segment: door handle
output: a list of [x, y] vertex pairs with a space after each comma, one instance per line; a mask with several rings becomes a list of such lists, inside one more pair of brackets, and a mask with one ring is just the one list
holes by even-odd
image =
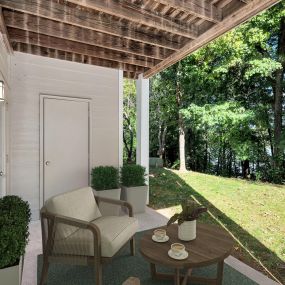
[[46, 161], [45, 164], [47, 167], [50, 163], [50, 161]]
[[0, 175], [1, 177], [4, 176], [4, 172], [2, 171], [0, 171]]

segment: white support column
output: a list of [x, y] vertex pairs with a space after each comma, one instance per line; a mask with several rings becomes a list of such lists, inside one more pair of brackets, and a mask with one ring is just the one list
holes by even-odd
[[119, 129], [118, 137], [119, 143], [118, 156], [118, 161], [119, 167], [123, 166], [123, 70], [119, 70], [118, 73], [118, 85], [119, 83], [118, 90], [118, 114], [118, 131]]
[[[137, 121], [137, 138], [136, 159], [136, 163], [145, 167], [147, 175], [147, 184], [149, 184], [149, 175], [148, 177], [149, 171], [149, 79], [143, 79], [142, 73], [136, 82], [136, 99]], [[147, 205], [149, 201], [149, 195], [148, 193]]]

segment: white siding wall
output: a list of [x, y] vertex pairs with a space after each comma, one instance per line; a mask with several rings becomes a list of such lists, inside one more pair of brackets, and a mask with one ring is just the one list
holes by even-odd
[[10, 118], [10, 193], [19, 195], [30, 202], [34, 219], [37, 219], [39, 211], [39, 192], [40, 187], [39, 175], [40, 125], [39, 121], [40, 115], [40, 94], [44, 94], [88, 98], [92, 99], [92, 154], [91, 161], [93, 166], [100, 165], [111, 165], [118, 166], [120, 161], [119, 154], [119, 84], [120, 72], [116, 70], [52, 59], [20, 53], [15, 53], [12, 59], [11, 76], [11, 94], [9, 102]]

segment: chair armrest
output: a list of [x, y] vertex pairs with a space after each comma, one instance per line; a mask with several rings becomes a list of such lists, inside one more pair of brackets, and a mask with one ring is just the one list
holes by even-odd
[[60, 223], [71, 226], [77, 227], [81, 229], [84, 229], [89, 230], [93, 233], [94, 239], [95, 240], [96, 240], [98, 245], [100, 245], [101, 241], [101, 235], [99, 227], [94, 224], [90, 222], [87, 222], [82, 220], [69, 217], [60, 215], [55, 215], [50, 213], [46, 211], [41, 212], [41, 214], [42, 218], [46, 218], [54, 221], [54, 224]]
[[119, 206], [124, 207], [128, 209], [129, 215], [131, 217], [133, 217], [133, 209], [131, 204], [125, 201], [112, 199], [103, 197], [95, 196], [96, 201], [98, 204], [99, 206], [100, 202], [101, 202], [117, 205], [121, 205]]
[[100, 229], [94, 224], [90, 222], [87, 222], [82, 220], [69, 217], [59, 215], [55, 215], [55, 222], [58, 223], [62, 223], [68, 225], [77, 227], [83, 229], [87, 229], [92, 231], [95, 236], [100, 237]]

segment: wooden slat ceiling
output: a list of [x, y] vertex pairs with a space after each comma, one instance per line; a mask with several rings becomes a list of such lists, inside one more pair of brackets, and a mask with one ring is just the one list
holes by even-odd
[[0, 0], [0, 30], [7, 46], [16, 51], [54, 58], [124, 70], [124, 76], [130, 78], [137, 78], [140, 73], [147, 78], [166, 68], [221, 35], [276, 3], [280, 0], [104, 0]]

